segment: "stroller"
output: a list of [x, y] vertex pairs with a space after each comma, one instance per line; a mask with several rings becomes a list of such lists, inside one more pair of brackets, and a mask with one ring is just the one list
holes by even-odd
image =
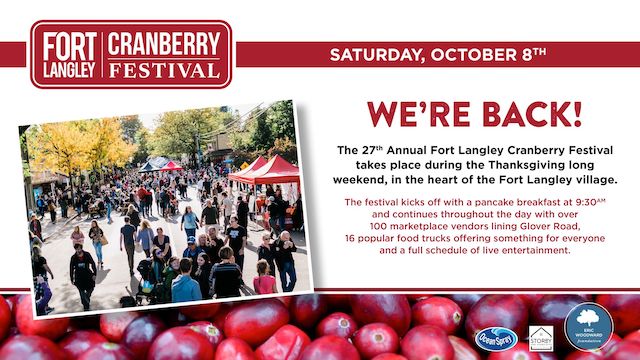
[[144, 300], [149, 305], [153, 305], [157, 303], [158, 299], [158, 293], [157, 280], [153, 274], [152, 263], [149, 259], [142, 259], [137, 267], [138, 272], [141, 274], [141, 279], [138, 286], [138, 291], [135, 296], [137, 305], [141, 306]]

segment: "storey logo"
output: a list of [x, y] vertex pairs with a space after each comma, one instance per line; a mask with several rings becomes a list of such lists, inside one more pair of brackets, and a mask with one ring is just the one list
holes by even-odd
[[481, 349], [492, 352], [498, 352], [507, 350], [515, 346], [518, 341], [518, 337], [516, 333], [509, 329], [501, 327], [490, 327], [482, 330], [476, 334], [475, 341], [476, 343]]
[[554, 348], [554, 326], [540, 326], [536, 325], [534, 326], [529, 326], [529, 351], [534, 352], [553, 352]]
[[166, 20], [162, 21], [143, 20], [127, 21], [81, 21], [43, 20], [32, 25], [30, 51], [32, 84], [40, 88], [223, 88], [231, 82], [232, 46], [231, 28], [226, 22], [217, 20], [189, 21]]

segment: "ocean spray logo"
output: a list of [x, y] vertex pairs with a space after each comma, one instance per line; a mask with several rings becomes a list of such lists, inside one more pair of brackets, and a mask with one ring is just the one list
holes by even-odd
[[518, 337], [516, 333], [509, 329], [501, 327], [490, 327], [482, 330], [476, 334], [475, 341], [479, 347], [487, 351], [494, 352], [505, 351], [515, 346], [518, 341]]

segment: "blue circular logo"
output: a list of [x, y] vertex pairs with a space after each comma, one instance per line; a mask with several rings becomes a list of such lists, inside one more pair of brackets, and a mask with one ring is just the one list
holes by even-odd
[[607, 310], [599, 304], [589, 302], [580, 304], [574, 307], [569, 313], [565, 319], [564, 328], [566, 337], [573, 346], [579, 350], [586, 351], [591, 351], [600, 349], [606, 345], [613, 334], [614, 328], [613, 319]]
[[490, 327], [482, 330], [476, 334], [475, 341], [479, 347], [487, 351], [496, 352], [508, 350], [516, 345], [518, 341], [518, 337], [516, 333], [509, 329], [501, 327]]

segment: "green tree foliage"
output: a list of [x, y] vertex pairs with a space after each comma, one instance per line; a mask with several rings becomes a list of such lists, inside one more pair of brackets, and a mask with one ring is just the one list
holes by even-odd
[[203, 109], [194, 109], [182, 111], [174, 111], [162, 113], [156, 122], [156, 128], [151, 138], [151, 153], [154, 155], [178, 158], [183, 154], [187, 154], [194, 160], [199, 150], [203, 151], [206, 147], [207, 143], [215, 132], [222, 128], [222, 124], [227, 120], [230, 114], [221, 111], [217, 108], [205, 108]]
[[130, 115], [118, 117], [119, 122], [122, 129], [122, 135], [125, 140], [131, 144], [135, 143], [135, 139], [137, 134], [139, 130], [143, 128], [143, 124], [140, 120], [138, 115]]
[[149, 144], [151, 134], [147, 128], [143, 127], [138, 130], [135, 136], [135, 144], [137, 145], [137, 149], [133, 157], [133, 163], [137, 164], [140, 163], [144, 163], [150, 155], [150, 142]]
[[270, 125], [267, 121], [267, 112], [260, 109], [256, 109], [251, 115], [254, 121], [254, 125], [250, 136], [249, 143], [250, 145], [249, 150], [260, 151], [265, 151], [269, 149], [273, 143], [273, 136]]
[[291, 163], [298, 164], [297, 154], [293, 105], [292, 101], [288, 100], [273, 103], [266, 109], [261, 108], [254, 110], [247, 120], [247, 124], [244, 131], [237, 131], [233, 132], [231, 137], [234, 150], [234, 164], [237, 166], [245, 161], [250, 162], [254, 160], [257, 156], [262, 155], [269, 158], [277, 153]]

